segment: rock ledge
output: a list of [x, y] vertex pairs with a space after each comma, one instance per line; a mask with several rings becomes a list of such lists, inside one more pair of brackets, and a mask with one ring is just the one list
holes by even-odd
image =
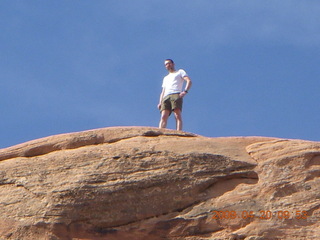
[[247, 240], [278, 239], [320, 239], [320, 195], [319, 191], [320, 175], [320, 143], [316, 142], [258, 137], [209, 138], [189, 133], [148, 127], [114, 127], [46, 137], [0, 150], [0, 239], [97, 240], [129, 240], [185, 239], [189, 240], [210, 239], [243, 239]]

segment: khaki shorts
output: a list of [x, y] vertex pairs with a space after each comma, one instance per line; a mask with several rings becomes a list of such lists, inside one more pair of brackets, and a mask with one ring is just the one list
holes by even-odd
[[171, 113], [172, 111], [177, 108], [181, 110], [182, 111], [183, 100], [184, 99], [179, 96], [179, 93], [175, 94], [171, 94], [166, 96], [162, 101], [160, 111], [161, 113], [164, 110], [169, 110], [171, 115]]

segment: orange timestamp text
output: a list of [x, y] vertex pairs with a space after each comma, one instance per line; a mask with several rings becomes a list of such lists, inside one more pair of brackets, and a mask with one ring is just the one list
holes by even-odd
[[261, 210], [257, 212], [253, 211], [243, 211], [239, 212], [231, 210], [232, 211], [224, 210], [222, 211], [212, 211], [213, 214], [212, 219], [252, 219], [256, 218], [264, 220], [267, 220], [275, 218], [278, 219], [307, 219], [308, 217], [308, 213], [309, 212], [300, 210], [292, 211], [279, 211]]

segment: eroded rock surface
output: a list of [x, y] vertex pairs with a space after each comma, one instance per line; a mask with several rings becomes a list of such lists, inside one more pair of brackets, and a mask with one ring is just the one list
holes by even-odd
[[320, 143], [307, 141], [254, 137], [209, 138], [189, 133], [145, 127], [115, 127], [53, 136], [28, 142], [0, 150], [0, 239], [97, 240], [134, 240], [185, 239], [189, 240], [208, 239], [243, 239], [247, 240], [276, 239], [320, 239], [319, 221], [320, 217]]

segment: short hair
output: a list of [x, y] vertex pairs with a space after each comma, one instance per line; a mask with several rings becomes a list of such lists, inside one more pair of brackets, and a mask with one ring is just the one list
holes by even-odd
[[165, 61], [169, 61], [174, 64], [174, 61], [171, 59], [165, 59]]

